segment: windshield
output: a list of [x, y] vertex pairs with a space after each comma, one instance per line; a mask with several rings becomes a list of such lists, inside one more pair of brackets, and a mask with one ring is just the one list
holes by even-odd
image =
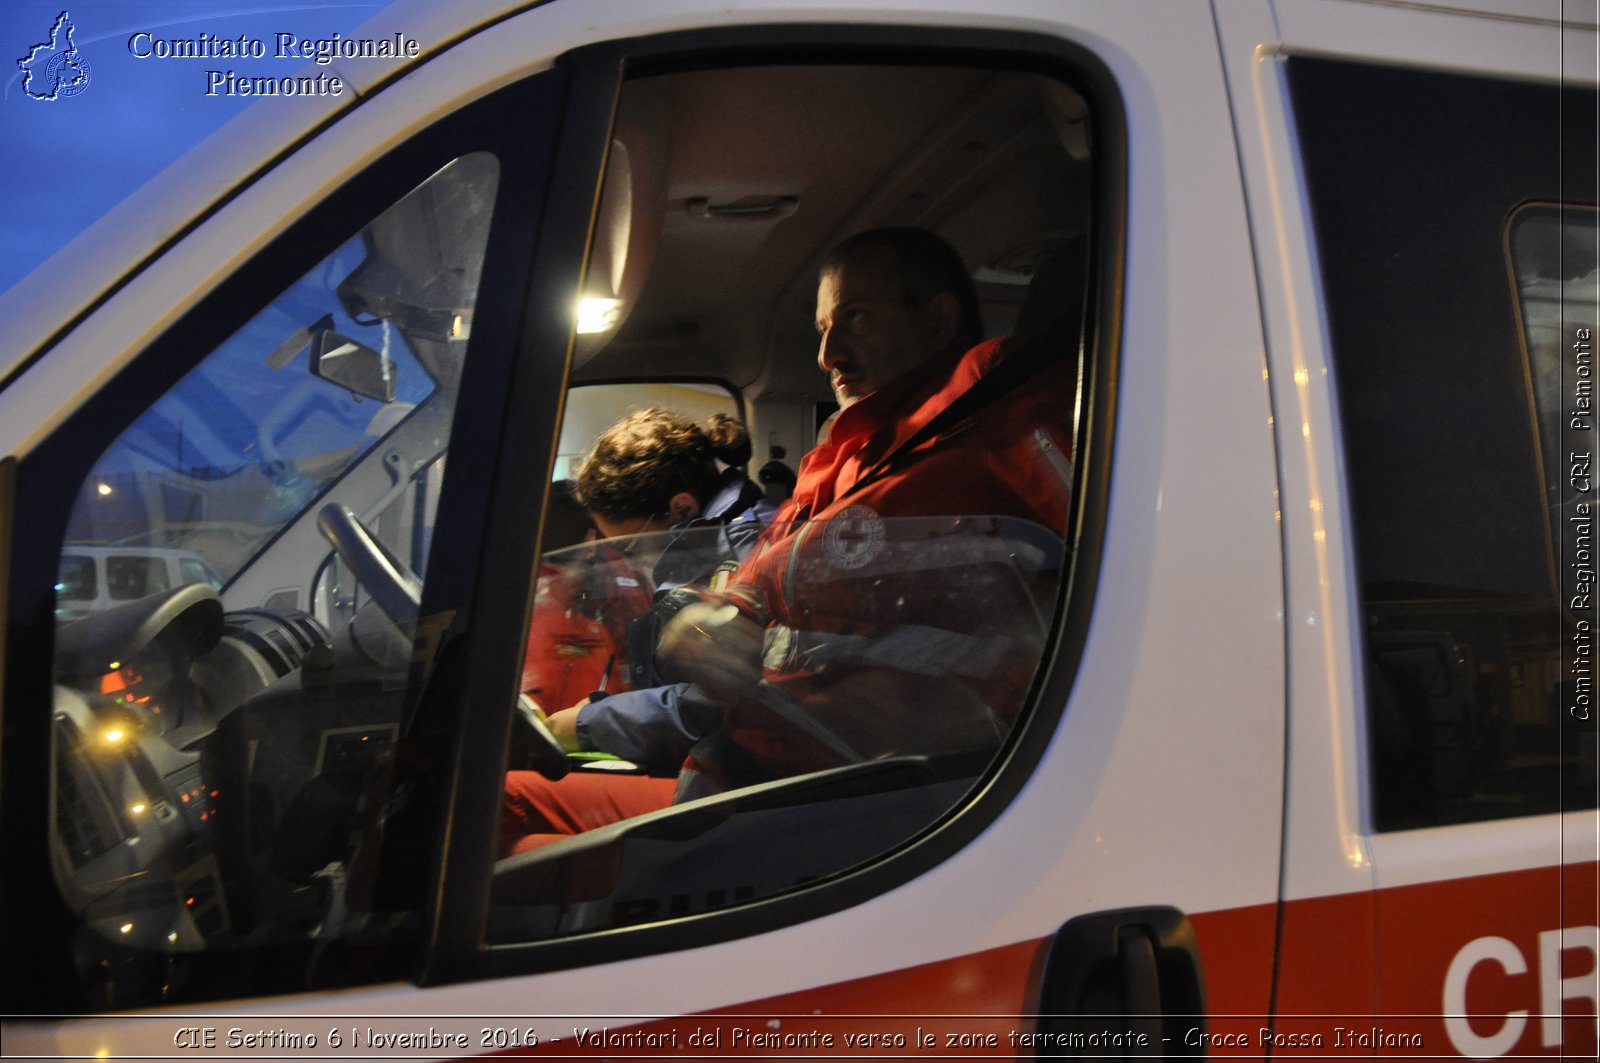
[[[471, 317], [464, 299], [432, 278], [449, 271], [459, 248], [396, 243], [390, 232], [443, 205], [479, 207], [482, 162], [470, 157], [456, 162], [327, 257], [237, 331], [145, 412], [103, 453], [82, 488], [69, 525], [67, 544], [191, 550], [226, 584], [393, 430], [440, 392], [453, 393]], [[426, 433], [403, 458], [405, 467], [419, 466], [437, 456], [437, 437]], [[477, 275], [461, 275], [454, 285], [465, 292], [476, 287]], [[364, 378], [347, 371], [354, 360], [370, 368]]]
[[[388, 0], [346, 0], [338, 4], [257, 5], [199, 0], [120, 0], [115, 4], [42, 7], [7, 5], [9, 50], [0, 89], [6, 108], [6, 149], [11, 159], [51, 159], [49, 176], [17, 164], [0, 168], [0, 294], [6, 291], [150, 180], [252, 104], [281, 108], [287, 101], [213, 89], [202, 63], [173, 57], [173, 42], [195, 48], [201, 40], [263, 42], [262, 54], [233, 54], [225, 65], [240, 77], [279, 77], [294, 73], [303, 60], [278, 53], [276, 34], [286, 32], [309, 42], [352, 33], [387, 5]], [[68, 91], [56, 71], [83, 70], [87, 78], [80, 88]]]

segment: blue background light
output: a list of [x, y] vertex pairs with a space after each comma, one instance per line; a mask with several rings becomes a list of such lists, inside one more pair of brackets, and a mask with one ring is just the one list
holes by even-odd
[[[243, 96], [206, 95], [208, 69], [235, 70], [240, 76], [283, 77], [304, 72], [306, 60], [273, 57], [273, 35], [281, 31], [319, 40], [337, 32], [348, 36], [386, 3], [267, 4], [225, 0], [149, 2], [59, 2], [7, 4], [0, 14], [0, 261], [0, 292], [9, 288], [94, 221], [254, 100]], [[76, 27], [72, 41], [88, 65], [89, 83], [80, 93], [47, 101], [28, 97], [17, 62], [45, 40], [63, 9]], [[144, 30], [161, 39], [248, 36], [267, 43], [265, 59], [138, 58], [129, 50], [129, 39]], [[273, 98], [267, 106], [304, 106], [297, 98]]]

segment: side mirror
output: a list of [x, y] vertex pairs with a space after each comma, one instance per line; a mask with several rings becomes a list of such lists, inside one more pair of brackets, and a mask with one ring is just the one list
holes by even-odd
[[309, 368], [314, 375], [360, 395], [385, 403], [394, 402], [396, 394], [396, 364], [381, 353], [327, 328], [317, 328], [310, 339]]

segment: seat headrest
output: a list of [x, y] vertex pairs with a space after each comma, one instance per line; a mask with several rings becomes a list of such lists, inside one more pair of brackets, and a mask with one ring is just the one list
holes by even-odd
[[1087, 239], [1080, 235], [1063, 243], [1043, 259], [1030, 281], [1019, 310], [1014, 331], [1019, 336], [1064, 345], [1076, 351], [1082, 329], [1087, 275]]

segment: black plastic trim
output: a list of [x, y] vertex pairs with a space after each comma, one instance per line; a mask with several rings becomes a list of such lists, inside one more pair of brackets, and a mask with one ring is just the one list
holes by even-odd
[[[1194, 928], [1184, 913], [1172, 907], [1145, 907], [1077, 915], [1061, 927], [1050, 941], [1040, 982], [1038, 1030], [1062, 1044], [1098, 1033], [1132, 1033], [1142, 1035], [1148, 1051], [1127, 1054], [1172, 1057], [1205, 1057], [1204, 1047], [1190, 1044], [1190, 1034], [1204, 1034], [1207, 1026], [1204, 970]], [[1060, 1051], [1041, 1047], [1035, 1058], [1060, 1058]]]
[[[0, 457], [0, 734], [4, 734], [7, 702], [3, 680], [6, 673], [9, 624], [10, 576], [10, 563], [15, 525], [15, 490], [17, 461], [13, 456]], [[5, 774], [3, 758], [0, 758], [0, 793], [4, 792], [3, 785]]]
[[[452, 543], [435, 534], [432, 558], [453, 551], [475, 560], [476, 594], [460, 613], [441, 652], [440, 671], [457, 670], [461, 684], [431, 685], [411, 736], [421, 745], [440, 738], [451, 752], [435, 780], [442, 788], [434, 815], [438, 845], [429, 895], [428, 952], [418, 980], [428, 982], [471, 976], [483, 931], [508, 738], [539, 546], [529, 529], [539, 529], [563, 404], [550, 398], [565, 395], [572, 337], [571, 301], [580, 290], [619, 86], [615, 62], [575, 63], [558, 63], [570, 81], [538, 237], [525, 246], [534, 259], [525, 297], [514, 366], [498, 393], [500, 409], [480, 419], [460, 411], [452, 437], [452, 454], [501, 454], [466, 478], [460, 459], [452, 461], [440, 501], [440, 513], [458, 504], [481, 510], [478, 520], [455, 525], [466, 537]], [[430, 613], [434, 579], [430, 570], [423, 615]]]

